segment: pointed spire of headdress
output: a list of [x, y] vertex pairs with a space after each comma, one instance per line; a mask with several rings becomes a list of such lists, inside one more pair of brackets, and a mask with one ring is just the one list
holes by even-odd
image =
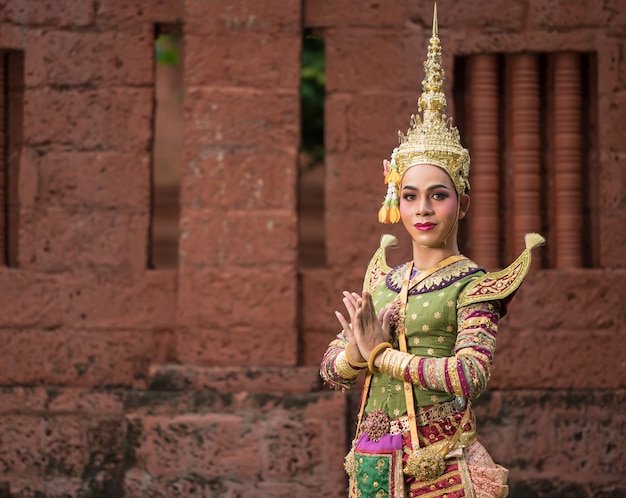
[[402, 177], [408, 168], [421, 164], [430, 164], [440, 167], [448, 173], [459, 196], [469, 190], [469, 174], [470, 158], [467, 149], [462, 147], [458, 130], [454, 127], [444, 113], [447, 105], [443, 87], [445, 77], [442, 61], [442, 50], [438, 33], [437, 7], [435, 3], [433, 17], [432, 33], [429, 43], [427, 59], [424, 63], [424, 75], [422, 93], [418, 101], [418, 114], [411, 116], [411, 126], [405, 135], [399, 131], [400, 145], [393, 151], [390, 162], [386, 168], [385, 182], [387, 186], [387, 194], [379, 213], [379, 221], [383, 223], [394, 223], [399, 221], [399, 189]]

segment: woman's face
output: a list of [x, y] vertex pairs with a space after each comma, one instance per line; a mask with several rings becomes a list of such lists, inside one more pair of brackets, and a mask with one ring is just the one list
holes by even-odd
[[459, 219], [464, 218], [469, 202], [468, 195], [462, 195], [459, 204], [457, 193], [449, 176], [444, 170], [436, 166], [428, 164], [412, 166], [405, 173], [402, 179], [400, 194], [400, 214], [404, 227], [415, 242], [427, 247], [441, 247], [448, 239], [456, 244], [456, 230], [457, 214]]

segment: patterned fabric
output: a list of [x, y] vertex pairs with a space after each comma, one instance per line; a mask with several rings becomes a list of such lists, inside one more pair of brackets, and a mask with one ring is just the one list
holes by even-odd
[[343, 334], [339, 333], [336, 337], [329, 345], [323, 357], [320, 370], [320, 374], [324, 382], [331, 388], [337, 390], [343, 390], [350, 389], [356, 382], [356, 378], [364, 369], [351, 366], [345, 356], [345, 349], [348, 343]]
[[[393, 341], [393, 355], [406, 355], [406, 368], [396, 377], [383, 373], [372, 376], [364, 411], [364, 416], [379, 408], [391, 419], [397, 419], [407, 415], [404, 380], [413, 384], [413, 395], [417, 409], [452, 401], [457, 395], [470, 399], [478, 396], [485, 390], [490, 374], [496, 343], [497, 327], [500, 314], [499, 301], [476, 302], [459, 308], [458, 297], [466, 287], [484, 275], [484, 271], [468, 259], [463, 259], [438, 270], [409, 290], [404, 321], [408, 353], [399, 352], [397, 340]], [[474, 443], [467, 450], [471, 449], [466, 459], [462, 454], [446, 461], [447, 467], [443, 475], [432, 482], [418, 482], [412, 477], [405, 476], [406, 496], [440, 498], [444, 496], [455, 497], [481, 498], [506, 496], [506, 470], [495, 465]], [[392, 306], [401, 289], [405, 264], [390, 270], [384, 262], [369, 266], [376, 268], [376, 276], [369, 279], [369, 286], [376, 309]], [[336, 389], [352, 388], [359, 373], [357, 369], [347, 371], [339, 365], [347, 342], [340, 333], [330, 344], [322, 361], [321, 374], [326, 383]], [[440, 421], [418, 427], [420, 446], [430, 445], [453, 435], [460, 422], [461, 412]], [[358, 480], [351, 479], [351, 496], [377, 496], [361, 486]], [[404, 459], [410, 454], [410, 433], [404, 433]], [[473, 415], [464, 430], [469, 434], [474, 434], [476, 425]], [[381, 488], [377, 489], [378, 496], [386, 496]], [[405, 365], [402, 357], [394, 364]], [[391, 467], [381, 466], [386, 473]]]
[[465, 449], [465, 456], [476, 496], [476, 498], [503, 498], [507, 497], [509, 493], [509, 489], [506, 484], [508, 475], [508, 470], [499, 465], [495, 464], [483, 446], [478, 441]]
[[[457, 310], [456, 299], [461, 290], [483, 272], [466, 275], [468, 264], [454, 265], [457, 270], [456, 274], [446, 267], [423, 281], [425, 289], [433, 286], [431, 280], [439, 284], [445, 280], [448, 285], [431, 291], [408, 296], [405, 321], [408, 351], [412, 358], [404, 375], [398, 379], [382, 373], [374, 377], [365, 411], [367, 413], [377, 408], [385, 410], [392, 419], [406, 413], [403, 381], [407, 378], [413, 385], [417, 406], [427, 406], [452, 400], [455, 395], [474, 398], [483, 393], [489, 378], [495, 348], [499, 309], [497, 302], [479, 303]], [[388, 306], [399, 294], [387, 286], [388, 279], [374, 291], [373, 297], [376, 308]], [[445, 273], [444, 280], [439, 273]]]

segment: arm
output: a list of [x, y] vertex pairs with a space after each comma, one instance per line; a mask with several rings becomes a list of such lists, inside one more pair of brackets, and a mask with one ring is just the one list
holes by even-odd
[[342, 331], [329, 345], [324, 355], [321, 363], [320, 374], [324, 382], [333, 389], [339, 389], [344, 390], [349, 389], [354, 385], [359, 374], [364, 371], [366, 367], [361, 363], [350, 361], [346, 352], [349, 345], [348, 341], [345, 337]]
[[422, 357], [387, 348], [377, 360], [380, 371], [400, 380], [407, 381], [424, 389], [440, 391], [469, 398], [476, 398], [485, 390], [490, 374], [496, 342], [497, 325], [499, 317], [499, 303], [494, 301], [468, 305], [458, 310], [458, 332], [453, 356], [444, 358]]

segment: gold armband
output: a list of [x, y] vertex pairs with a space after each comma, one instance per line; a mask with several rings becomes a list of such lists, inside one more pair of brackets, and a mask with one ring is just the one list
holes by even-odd
[[413, 357], [411, 354], [396, 350], [391, 349], [387, 349], [381, 357], [381, 363], [380, 361], [379, 371], [401, 381], [406, 381], [406, 370]]
[[355, 369], [350, 363], [346, 355], [345, 349], [335, 357], [334, 366], [335, 371], [337, 375], [345, 379], [351, 379], [356, 377], [362, 372], [364, 367]]

